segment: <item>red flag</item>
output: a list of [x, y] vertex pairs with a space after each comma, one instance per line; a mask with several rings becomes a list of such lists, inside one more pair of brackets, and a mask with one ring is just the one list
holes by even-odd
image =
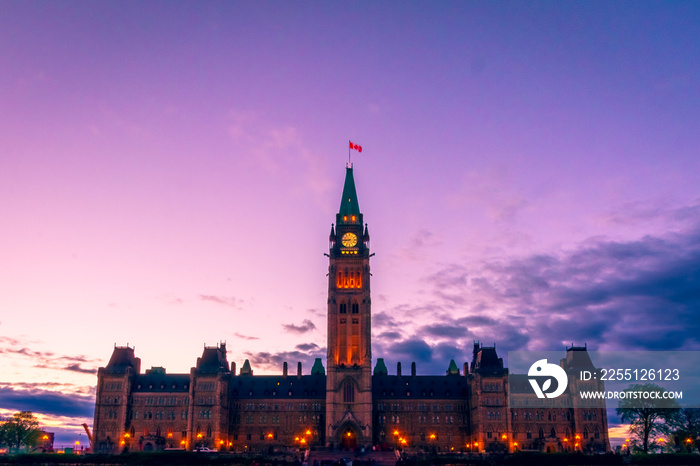
[[354, 144], [351, 142], [349, 142], [349, 148], [352, 149], [358, 150], [361, 154], [362, 151], [362, 147], [360, 145]]

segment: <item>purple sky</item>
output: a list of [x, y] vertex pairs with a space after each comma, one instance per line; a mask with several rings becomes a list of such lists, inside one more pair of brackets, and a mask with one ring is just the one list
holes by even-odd
[[169, 372], [188, 372], [205, 345], [226, 341], [231, 362], [249, 358], [256, 373], [280, 372], [282, 361], [302, 361], [307, 372], [314, 357], [325, 357], [326, 248], [329, 229], [340, 202], [348, 138], [364, 147], [353, 158], [359, 201], [372, 237], [373, 350], [394, 372], [396, 361], [417, 362], [420, 374], [443, 374], [451, 358], [466, 362], [474, 340], [496, 345], [502, 355], [513, 349], [557, 350], [572, 342], [596, 349], [700, 349], [700, 84], [700, 5], [696, 2], [205, 2], [0, 2], [0, 414], [30, 408], [58, 432], [75, 432], [75, 422], [91, 421], [96, 368], [106, 363], [114, 344], [135, 346], [144, 367], [165, 366]]

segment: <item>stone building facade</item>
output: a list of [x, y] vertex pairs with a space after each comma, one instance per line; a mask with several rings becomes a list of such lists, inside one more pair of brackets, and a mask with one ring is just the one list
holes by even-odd
[[[495, 349], [475, 343], [470, 363], [464, 363], [462, 370], [451, 360], [444, 376], [417, 376], [415, 362], [404, 375], [400, 363], [391, 375], [380, 357], [372, 370], [371, 344], [370, 237], [357, 199], [352, 166], [348, 164], [339, 211], [329, 236], [328, 303], [328, 334], [326, 366], [318, 358], [307, 376], [299, 363], [295, 374], [290, 374], [285, 362], [280, 375], [254, 375], [247, 359], [238, 372], [235, 364], [227, 361], [225, 344], [205, 348], [189, 374], [169, 374], [160, 366], [141, 372], [140, 361], [131, 347], [115, 347], [107, 365], [98, 371], [93, 441], [95, 451], [116, 453], [125, 451], [207, 447], [227, 451], [260, 451], [290, 447], [322, 446], [348, 448], [363, 446], [409, 447], [445, 451], [511, 451], [521, 449], [548, 451], [581, 450], [608, 451], [609, 443], [604, 405], [574, 406], [571, 400], [554, 409], [510, 408], [508, 396], [527, 391], [527, 381], [510, 377]], [[572, 371], [576, 364], [590, 364], [585, 348], [570, 347], [560, 365]], [[509, 387], [509, 380], [515, 380], [516, 388]], [[572, 377], [571, 394], [576, 390]], [[567, 392], [561, 400], [571, 398]]]

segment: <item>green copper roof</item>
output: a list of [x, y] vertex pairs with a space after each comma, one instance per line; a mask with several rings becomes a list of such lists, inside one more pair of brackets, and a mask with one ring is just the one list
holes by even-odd
[[360, 212], [354, 180], [352, 167], [346, 167], [346, 174], [341, 202], [339, 210], [339, 216], [350, 216], [354, 215], [359, 216]]
[[311, 370], [311, 375], [325, 375], [325, 370], [322, 364], [322, 362], [321, 358], [315, 358], [315, 361]]
[[383, 358], [378, 358], [374, 369], [374, 375], [387, 375], [388, 371]]
[[459, 375], [459, 370], [454, 360], [455, 359], [451, 359], [449, 366], [447, 370], [447, 375]]
[[246, 359], [241, 369], [240, 370], [240, 375], [253, 375], [253, 371], [252, 371], [250, 363], [248, 359]]

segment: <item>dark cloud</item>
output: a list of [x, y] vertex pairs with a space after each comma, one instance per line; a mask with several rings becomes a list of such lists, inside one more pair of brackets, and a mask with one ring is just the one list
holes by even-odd
[[301, 334], [309, 332], [316, 329], [316, 327], [314, 323], [307, 319], [304, 319], [302, 324], [298, 326], [293, 324], [284, 324], [282, 325], [285, 331], [292, 333]]
[[303, 351], [314, 351], [319, 349], [318, 345], [314, 343], [303, 343], [305, 344], [300, 344], [296, 345], [296, 349]]
[[66, 394], [50, 391], [38, 389], [15, 389], [11, 387], [5, 386], [0, 388], [0, 407], [12, 411], [21, 411], [25, 410], [43, 414], [74, 417], [92, 417], [94, 414], [94, 396], [82, 396], [74, 393]]
[[78, 386], [72, 383], [52, 382], [18, 382], [6, 383], [0, 382], [0, 388], [8, 388], [16, 390], [36, 390], [53, 392], [55, 390], [60, 390], [61, 393], [65, 395], [71, 394], [95, 396], [96, 390], [96, 386]]
[[71, 364], [69, 365], [64, 367], [64, 371], [65, 370], [82, 373], [91, 374], [97, 374], [97, 369], [87, 369], [82, 367], [81, 368], [79, 364]]
[[301, 371], [305, 374], [309, 374], [314, 362], [316, 358], [321, 358], [325, 365], [326, 349], [311, 343], [297, 345], [297, 351], [288, 351], [275, 353], [267, 352], [257, 352], [259, 353], [246, 352], [245, 356], [249, 359], [254, 371], [258, 368], [269, 372], [278, 373], [282, 373], [282, 367], [284, 362], [288, 363], [290, 374], [296, 374], [297, 367], [297, 363], [301, 362], [303, 367]]
[[[695, 228], [684, 233], [672, 233], [659, 237], [648, 236], [635, 241], [621, 242], [595, 238], [582, 243], [574, 250], [556, 254], [543, 254], [493, 261], [467, 274], [461, 266], [448, 266], [431, 276], [436, 299], [448, 308], [461, 299], [466, 304], [460, 313], [469, 315], [451, 320], [445, 319], [420, 328], [422, 336], [451, 336], [450, 326], [466, 325], [474, 338], [497, 341], [502, 349], [551, 349], [572, 343], [588, 345], [597, 349], [640, 349], [655, 350], [700, 349], [700, 318], [700, 230]], [[468, 274], [468, 281], [461, 283]]]
[[374, 330], [385, 329], [395, 331], [396, 328], [400, 328], [409, 322], [405, 320], [400, 321], [396, 320], [395, 316], [400, 316], [405, 317], [409, 315], [415, 315], [418, 311], [416, 307], [405, 305], [401, 305], [386, 311], [377, 312], [372, 314], [372, 327]]
[[423, 340], [419, 338], [413, 338], [388, 345], [385, 349], [384, 357], [394, 360], [406, 360], [424, 362], [430, 362], [432, 358], [432, 348]]
[[[475, 341], [487, 345], [496, 345], [499, 355], [505, 359], [509, 350], [557, 350], [572, 344], [583, 345], [598, 350], [700, 350], [700, 228], [692, 228], [683, 233], [676, 232], [656, 237], [649, 236], [626, 242], [592, 238], [569, 251], [499, 259], [470, 269], [460, 264], [448, 264], [425, 279], [432, 287], [431, 302], [414, 305], [402, 305], [373, 315], [374, 328], [379, 330], [373, 342], [373, 355], [384, 358], [388, 367], [399, 361], [419, 361], [420, 373], [441, 373], [451, 358], [459, 364], [471, 360], [471, 347]], [[676, 215], [696, 214], [696, 223], [700, 225], [700, 209], [692, 209]], [[397, 321], [395, 316], [411, 317], [401, 322]], [[424, 323], [428, 315], [431, 322]]]
[[443, 364], [445, 372], [447, 370], [450, 360], [454, 359], [458, 366], [461, 368], [462, 363], [466, 361], [467, 352], [460, 346], [450, 343], [441, 343], [436, 345], [432, 348], [433, 352], [433, 360], [436, 365]]
[[[11, 355], [22, 357], [37, 361], [33, 366], [39, 368], [62, 370], [91, 374], [96, 374], [99, 360], [89, 358], [83, 355], [72, 356], [60, 355], [50, 351], [38, 351], [28, 348], [27, 345], [34, 342], [22, 341], [7, 337], [0, 337], [0, 354]], [[83, 363], [93, 367], [82, 367]]]
[[432, 336], [438, 337], [455, 338], [455, 339], [462, 338], [468, 334], [468, 329], [458, 325], [450, 324], [433, 324], [420, 327], [418, 330], [418, 334], [422, 335], [426, 334]]
[[81, 367], [79, 364], [75, 363], [76, 364], [70, 364], [62, 367], [54, 365], [44, 364], [37, 364], [33, 366], [34, 368], [45, 369], [52, 369], [65, 370], [73, 372], [88, 374], [97, 374], [97, 369], [90, 369]]
[[234, 333], [234, 336], [246, 340], [259, 340], [259, 337], [258, 337], [243, 335], [239, 333]]

